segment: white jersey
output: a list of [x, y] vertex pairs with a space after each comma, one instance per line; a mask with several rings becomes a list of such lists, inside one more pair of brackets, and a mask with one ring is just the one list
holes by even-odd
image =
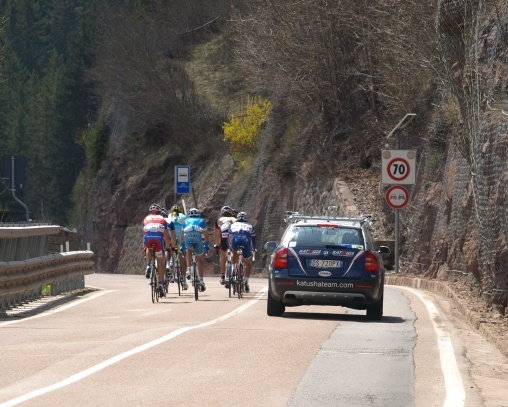
[[221, 237], [224, 239], [227, 239], [229, 235], [230, 228], [233, 223], [236, 222], [236, 218], [232, 217], [228, 217], [224, 216], [217, 219], [216, 226], [216, 227], [220, 229], [221, 233]]
[[235, 234], [239, 234], [251, 236], [255, 236], [254, 227], [250, 224], [246, 222], [236, 222], [231, 224], [230, 229], [230, 234], [234, 235]]

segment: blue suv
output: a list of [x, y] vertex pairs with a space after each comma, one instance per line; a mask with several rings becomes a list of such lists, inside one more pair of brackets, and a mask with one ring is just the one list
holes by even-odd
[[385, 273], [382, 256], [390, 254], [390, 248], [381, 245], [378, 251], [374, 249], [374, 243], [368, 229], [369, 217], [351, 218], [316, 216], [308, 216], [292, 213], [285, 220], [289, 224], [279, 243], [270, 241], [265, 244], [265, 249], [273, 251], [269, 268], [269, 284], [267, 310], [268, 316], [281, 316], [287, 306], [312, 305], [336, 305], [356, 309], [366, 310], [367, 318], [374, 320], [381, 320], [383, 312], [384, 277]]

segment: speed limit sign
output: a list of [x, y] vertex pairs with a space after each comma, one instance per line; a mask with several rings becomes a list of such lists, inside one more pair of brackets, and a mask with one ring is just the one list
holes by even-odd
[[415, 166], [416, 154], [415, 150], [382, 150], [382, 184], [405, 184], [407, 185], [415, 183]]

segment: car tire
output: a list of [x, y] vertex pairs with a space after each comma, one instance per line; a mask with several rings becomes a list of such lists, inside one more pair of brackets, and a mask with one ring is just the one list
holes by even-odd
[[267, 315], [270, 316], [280, 316], [284, 313], [285, 309], [285, 306], [280, 302], [273, 299], [270, 292], [270, 288], [268, 291], [267, 308]]
[[382, 296], [380, 300], [375, 304], [367, 307], [367, 311], [366, 313], [367, 319], [371, 320], [375, 320], [378, 321], [382, 319], [383, 313], [383, 300], [384, 296]]

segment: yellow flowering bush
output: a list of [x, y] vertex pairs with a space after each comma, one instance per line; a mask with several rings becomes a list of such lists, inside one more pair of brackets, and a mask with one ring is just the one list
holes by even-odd
[[234, 160], [238, 163], [242, 163], [248, 156], [256, 144], [259, 137], [261, 127], [266, 121], [270, 113], [272, 106], [270, 101], [261, 97], [257, 97], [248, 101], [247, 105], [242, 114], [232, 115], [229, 121], [224, 123], [222, 127], [224, 134], [224, 140], [230, 143], [231, 153]]

